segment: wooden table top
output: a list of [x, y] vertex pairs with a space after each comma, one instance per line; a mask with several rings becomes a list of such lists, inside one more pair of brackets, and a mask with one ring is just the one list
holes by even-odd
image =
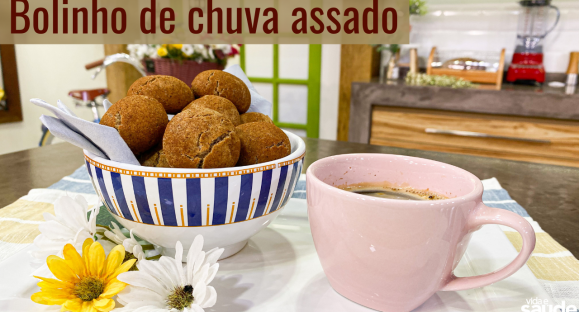
[[[471, 172], [481, 179], [496, 177], [504, 188], [510, 193], [511, 197], [526, 209], [531, 216], [549, 234], [577, 257], [579, 256], [579, 240], [576, 235], [579, 231], [579, 168], [574, 168], [455, 154], [424, 151], [362, 144], [311, 139], [306, 139], [306, 160], [304, 169], [317, 159], [337, 154], [354, 153], [382, 153], [406, 155], [431, 159], [455, 165]], [[62, 143], [45, 147], [32, 149], [0, 156], [0, 207], [4, 207], [27, 194], [30, 189], [48, 187], [71, 173], [83, 164], [82, 150], [67, 143]]]

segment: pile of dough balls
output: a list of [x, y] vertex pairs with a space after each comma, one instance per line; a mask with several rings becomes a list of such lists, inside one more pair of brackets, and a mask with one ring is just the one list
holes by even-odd
[[[156, 75], [140, 78], [130, 87], [127, 96], [110, 107], [101, 120], [101, 124], [116, 129], [143, 166], [177, 168], [220, 168], [251, 165], [272, 161], [288, 156], [292, 151], [288, 136], [266, 115], [255, 112], [246, 113], [251, 103], [251, 96], [249, 90], [243, 81], [228, 73], [218, 70], [210, 70], [201, 73], [194, 79], [190, 87], [176, 77]], [[176, 114], [169, 122], [168, 114]]]

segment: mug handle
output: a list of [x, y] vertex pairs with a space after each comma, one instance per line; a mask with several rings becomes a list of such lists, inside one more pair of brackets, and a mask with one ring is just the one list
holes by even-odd
[[452, 280], [441, 289], [443, 291], [453, 291], [469, 289], [486, 286], [506, 278], [518, 271], [527, 261], [535, 247], [536, 240], [535, 233], [530, 223], [522, 217], [512, 212], [502, 209], [488, 207], [481, 203], [479, 209], [471, 215], [468, 224], [469, 229], [474, 229], [486, 224], [497, 224], [507, 226], [512, 228], [519, 232], [522, 237], [523, 242], [521, 251], [515, 259], [510, 264], [503, 268], [494, 272], [482, 275], [467, 277], [457, 277], [452, 274]]

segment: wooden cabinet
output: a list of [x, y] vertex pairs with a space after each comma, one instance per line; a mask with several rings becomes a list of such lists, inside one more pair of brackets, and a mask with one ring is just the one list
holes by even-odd
[[520, 117], [489, 114], [451, 112], [451, 111], [373, 106], [372, 111], [370, 133], [370, 144], [465, 154], [500, 158], [514, 160], [579, 167], [579, 121], [570, 121], [531, 117]]

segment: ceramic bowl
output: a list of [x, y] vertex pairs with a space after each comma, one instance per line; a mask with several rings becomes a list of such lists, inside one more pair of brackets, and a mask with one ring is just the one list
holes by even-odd
[[117, 221], [140, 237], [163, 248], [163, 254], [174, 256], [174, 248], [177, 241], [181, 241], [184, 247], [190, 246], [196, 235], [203, 235], [207, 251], [217, 246], [225, 249], [221, 258], [226, 258], [240, 251], [246, 244], [249, 238], [256, 234], [274, 220], [291, 197], [302, 170], [305, 151], [305, 143], [300, 137], [286, 131], [291, 143], [292, 151], [289, 156], [274, 161], [249, 166], [213, 169], [158, 168], [130, 165], [109, 160], [98, 157], [85, 150], [86, 166], [96, 192], [106, 207]]

